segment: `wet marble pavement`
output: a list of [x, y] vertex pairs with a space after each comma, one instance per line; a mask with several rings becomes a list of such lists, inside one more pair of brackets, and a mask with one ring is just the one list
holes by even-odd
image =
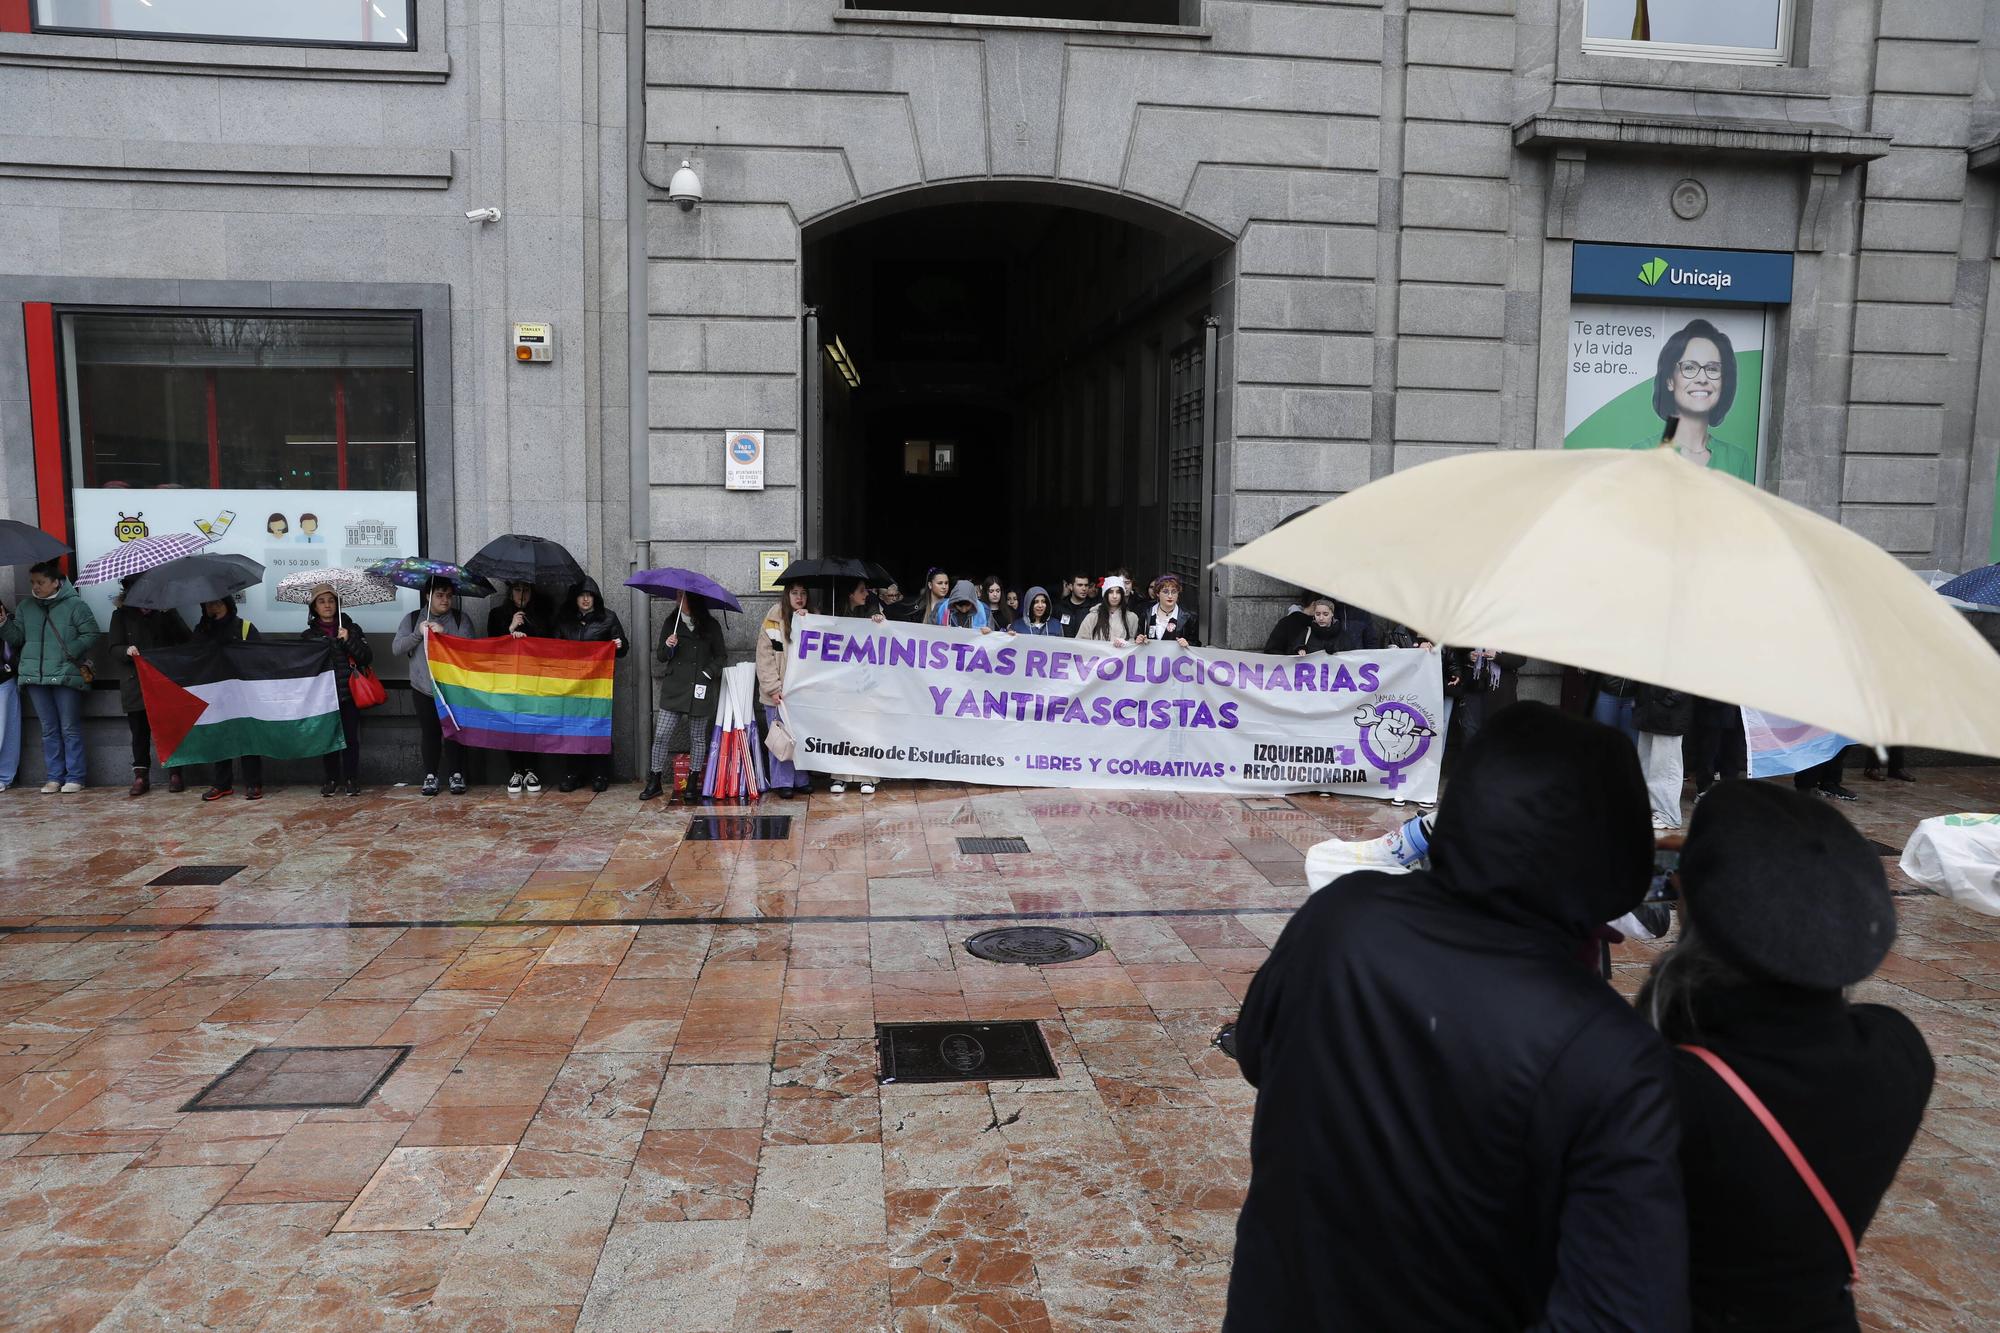
[[[0, 1325], [7, 1328], [984, 1330], [1215, 1328], [1220, 1318], [1245, 1167], [1252, 1094], [1212, 1041], [1303, 892], [1301, 850], [1326, 836], [1370, 837], [1407, 813], [1364, 801], [1266, 801], [891, 784], [878, 794], [766, 803], [761, 813], [793, 816], [785, 837], [690, 841], [688, 811], [636, 803], [633, 791], [424, 799], [408, 788], [328, 801], [305, 789], [204, 807], [191, 795], [0, 796]], [[1868, 1328], [1940, 1330], [2000, 1325], [2000, 923], [1919, 894], [1902, 898], [1903, 940], [1866, 994], [1911, 1011], [1933, 1044], [1942, 1074], [1925, 1131], [1864, 1251]], [[1060, 1077], [1045, 1081], [877, 1085], [873, 1025], [943, 1019], [1033, 1020], [1047, 1039]], [[1921, 815], [2000, 806], [2000, 769], [1926, 772], [1919, 786], [1862, 783], [1856, 822], [1898, 847]], [[980, 962], [960, 946], [976, 930], [1039, 920], [1098, 936], [1104, 952], [1046, 969]], [[1026, 855], [962, 855], [959, 837], [1024, 837]], [[242, 866], [218, 884], [154, 882], [190, 865]], [[1630, 947], [1619, 958], [1620, 988], [1635, 990], [1650, 953]]]

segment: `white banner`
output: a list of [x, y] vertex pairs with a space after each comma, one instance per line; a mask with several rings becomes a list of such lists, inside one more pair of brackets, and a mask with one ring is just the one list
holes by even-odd
[[785, 713], [797, 743], [795, 765], [810, 771], [986, 784], [1275, 794], [1303, 790], [1434, 800], [1444, 742], [1440, 658], [1418, 648], [1289, 658], [1160, 643], [1120, 649], [1104, 643], [817, 616], [797, 617], [784, 683]]

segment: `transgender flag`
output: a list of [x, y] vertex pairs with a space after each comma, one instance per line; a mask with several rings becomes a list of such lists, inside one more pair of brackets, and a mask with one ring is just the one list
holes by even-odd
[[1849, 739], [1820, 727], [1761, 712], [1746, 706], [1741, 709], [1748, 756], [1749, 776], [1753, 778], [1780, 776], [1800, 772], [1831, 759], [1852, 743]]
[[434, 632], [428, 640], [428, 657], [443, 734], [475, 747], [542, 753], [609, 754], [612, 749], [612, 714], [615, 647], [611, 641], [581, 642], [534, 637], [470, 639]]

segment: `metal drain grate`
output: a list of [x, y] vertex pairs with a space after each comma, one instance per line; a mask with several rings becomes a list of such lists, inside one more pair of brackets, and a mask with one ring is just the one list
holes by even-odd
[[1100, 951], [1100, 941], [1074, 930], [1044, 926], [1016, 926], [988, 930], [969, 937], [963, 946], [974, 957], [993, 962], [1041, 965], [1074, 961], [1089, 957]]
[[689, 841], [725, 841], [785, 840], [790, 837], [792, 816], [737, 815], [695, 816], [691, 821], [686, 836]]
[[353, 1108], [363, 1106], [412, 1051], [409, 1045], [387, 1046], [264, 1048], [250, 1052], [180, 1109], [184, 1112]]
[[192, 864], [178, 866], [148, 881], [148, 886], [209, 886], [220, 885], [247, 867], [240, 865], [219, 865]]
[[1030, 849], [1025, 839], [1017, 837], [961, 837], [957, 839], [960, 855], [991, 855], [1028, 853]]
[[877, 1025], [881, 1083], [923, 1083], [1057, 1078], [1058, 1074], [1046, 1042], [1034, 1020], [987, 1023], [938, 1022]]

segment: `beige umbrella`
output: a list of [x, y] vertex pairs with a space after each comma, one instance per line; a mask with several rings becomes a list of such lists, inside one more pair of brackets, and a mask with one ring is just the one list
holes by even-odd
[[1855, 533], [1767, 492], [1659, 449], [1506, 451], [1458, 456], [1385, 477], [1260, 537], [1221, 561], [1327, 593], [1406, 624], [1439, 642], [1497, 648], [1679, 689], [1821, 726], [1867, 745], [1903, 744], [2000, 757], [2000, 657], [1957, 611], [1890, 555]]

